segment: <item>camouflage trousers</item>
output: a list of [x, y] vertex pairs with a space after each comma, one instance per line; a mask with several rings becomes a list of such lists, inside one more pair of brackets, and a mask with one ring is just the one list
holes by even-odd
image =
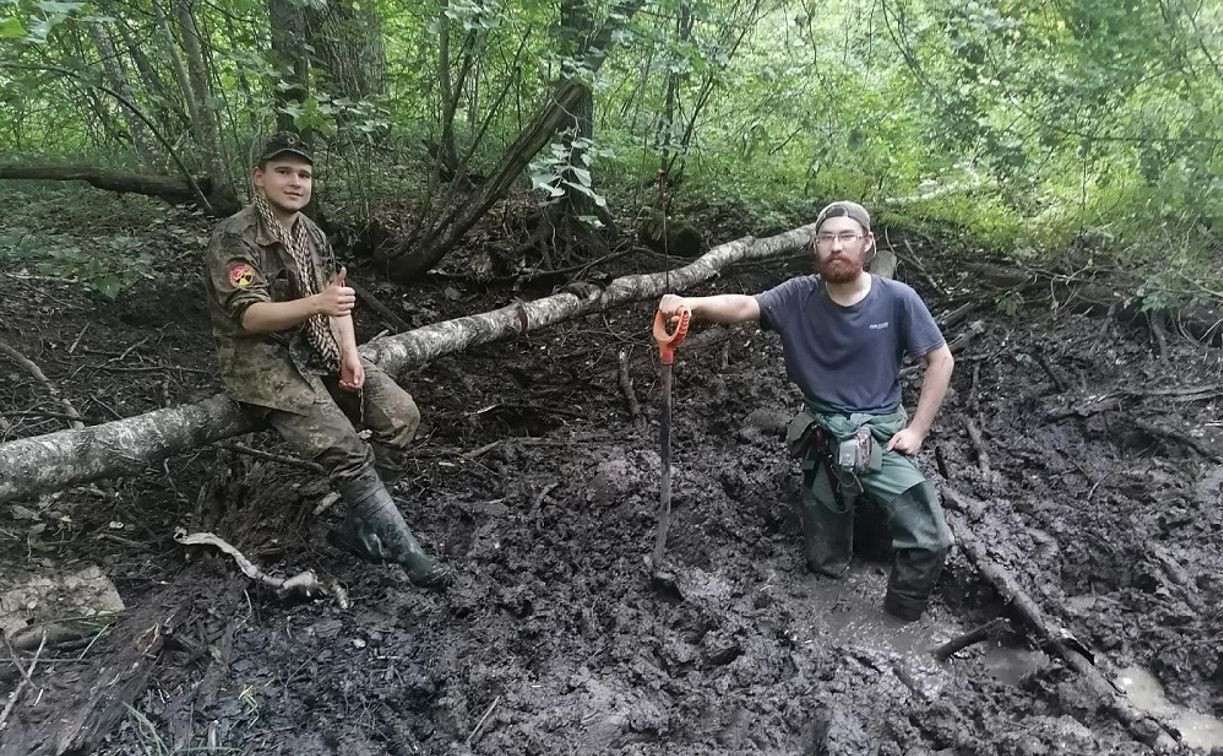
[[[363, 358], [366, 379], [361, 392], [350, 392], [339, 388], [337, 376], [309, 376], [315, 395], [313, 405], [304, 415], [269, 409], [267, 416], [269, 423], [299, 454], [322, 465], [333, 483], [338, 484], [362, 478], [378, 471], [387, 482], [401, 475], [406, 452], [419, 426], [420, 414], [412, 397], [383, 370]], [[369, 430], [372, 449], [358, 434], [358, 427]]]

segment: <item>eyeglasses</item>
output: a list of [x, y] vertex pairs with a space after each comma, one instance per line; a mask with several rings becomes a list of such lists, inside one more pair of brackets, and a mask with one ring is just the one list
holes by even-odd
[[850, 232], [843, 232], [839, 234], [820, 234], [816, 236], [816, 243], [821, 246], [831, 246], [834, 240], [838, 240], [844, 245], [848, 245], [860, 239], [866, 238], [864, 234], [857, 234]]

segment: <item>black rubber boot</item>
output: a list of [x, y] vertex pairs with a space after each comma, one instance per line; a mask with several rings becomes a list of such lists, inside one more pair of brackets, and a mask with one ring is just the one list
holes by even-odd
[[803, 490], [800, 510], [803, 533], [804, 553], [809, 569], [820, 574], [839, 578], [844, 576], [852, 556], [854, 530], [853, 525], [853, 501], [843, 503], [837, 501], [834, 493], [828, 485], [826, 471], [820, 470]]
[[928, 599], [924, 600], [913, 599], [893, 592], [890, 588], [884, 597], [883, 609], [886, 613], [905, 622], [912, 622], [920, 619], [928, 604]]
[[348, 514], [339, 529], [332, 533], [333, 540], [340, 546], [373, 563], [396, 562], [404, 566], [411, 582], [418, 586], [442, 591], [449, 585], [451, 578], [449, 570], [426, 553], [408, 527], [390, 493], [378, 477], [371, 475], [341, 485], [341, 494], [349, 506]]
[[892, 503], [889, 525], [893, 532], [893, 551], [892, 568], [883, 605], [884, 611], [904, 621], [915, 621], [922, 615], [943, 569], [949, 543], [936, 495], [932, 486], [927, 483], [910, 488]]

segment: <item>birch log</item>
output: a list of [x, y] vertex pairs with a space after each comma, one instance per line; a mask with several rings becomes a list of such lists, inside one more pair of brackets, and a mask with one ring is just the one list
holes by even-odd
[[[233, 401], [219, 395], [197, 403], [169, 408], [82, 429], [61, 431], [0, 444], [0, 500], [23, 499], [98, 479], [142, 472], [150, 465], [192, 448], [256, 429], [256, 422]], [[375, 339], [362, 347], [362, 353], [393, 376], [437, 357], [627, 303], [661, 296], [667, 288], [678, 293], [714, 277], [731, 264], [796, 253], [809, 244], [814, 226], [804, 226], [766, 239], [743, 238], [715, 247], [692, 263], [668, 272], [624, 276], [585, 297], [566, 292], [487, 312], [428, 325], [402, 334]]]

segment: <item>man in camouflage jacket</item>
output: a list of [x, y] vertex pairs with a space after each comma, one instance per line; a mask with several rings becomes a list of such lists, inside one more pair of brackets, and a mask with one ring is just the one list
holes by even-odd
[[[266, 419], [296, 451], [322, 465], [348, 505], [346, 520], [332, 535], [334, 542], [373, 562], [394, 561], [403, 565], [414, 584], [441, 589], [449, 582], [449, 572], [424, 551], [410, 531], [383, 481], [401, 470], [404, 454], [419, 424], [419, 412], [410, 395], [387, 374], [358, 354], [352, 320], [355, 291], [346, 285], [346, 269], [337, 270], [330, 245], [319, 227], [300, 211], [311, 201], [314, 162], [307, 147], [296, 134], [278, 134], [268, 141], [253, 172], [255, 202], [217, 225], [206, 252], [208, 298], [224, 388], [229, 396]], [[369, 429], [373, 449], [359, 437], [353, 423]]]

